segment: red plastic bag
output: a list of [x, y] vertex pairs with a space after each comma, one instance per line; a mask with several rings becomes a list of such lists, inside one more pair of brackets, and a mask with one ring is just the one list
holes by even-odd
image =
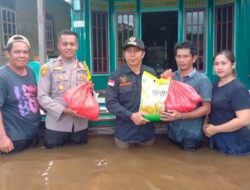
[[64, 98], [69, 107], [70, 108], [75, 111], [77, 111], [77, 113], [91, 120], [97, 120], [99, 115], [100, 108], [98, 103], [96, 99], [92, 94], [93, 88], [93, 83], [85, 82], [84, 83], [71, 89], [64, 94]]
[[178, 81], [172, 80], [171, 80], [168, 94], [167, 98], [165, 102], [165, 110], [175, 110], [181, 112], [188, 112], [194, 110], [197, 104], [202, 101], [202, 98], [201, 97], [192, 86], [186, 84]]

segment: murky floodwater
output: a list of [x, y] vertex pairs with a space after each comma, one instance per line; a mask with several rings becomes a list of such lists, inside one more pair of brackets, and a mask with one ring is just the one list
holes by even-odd
[[62, 148], [50, 150], [44, 149], [40, 146], [15, 155], [0, 157], [0, 190], [103, 190], [218, 190], [250, 190], [250, 156], [241, 157], [229, 156], [204, 148], [196, 152], [186, 152], [174, 145], [163, 137], [159, 137], [154, 147], [137, 147], [127, 150], [122, 150], [115, 147], [112, 136], [99, 136], [97, 137], [90, 137], [88, 145], [76, 146], [67, 146]]

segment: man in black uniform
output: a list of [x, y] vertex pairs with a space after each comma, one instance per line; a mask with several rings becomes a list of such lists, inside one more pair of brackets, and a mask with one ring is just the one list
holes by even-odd
[[128, 148], [136, 144], [148, 146], [153, 145], [155, 138], [155, 130], [153, 124], [146, 120], [143, 116], [139, 111], [141, 92], [141, 83], [143, 71], [147, 71], [155, 75], [156, 75], [155, 71], [149, 67], [142, 65], [142, 60], [145, 54], [145, 47], [143, 41], [134, 37], [131, 37], [125, 41], [123, 48], [124, 57], [127, 63], [120, 68], [113, 72], [110, 77], [108, 82], [106, 102], [107, 109], [112, 113], [116, 115], [115, 142], [118, 147], [123, 148]]

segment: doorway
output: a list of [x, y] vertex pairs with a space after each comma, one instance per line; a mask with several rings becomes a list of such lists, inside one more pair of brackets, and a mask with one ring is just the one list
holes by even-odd
[[160, 12], [142, 13], [142, 38], [147, 48], [145, 57], [142, 63], [153, 68], [156, 72], [158, 76], [164, 71], [168, 69], [176, 70], [177, 68], [173, 51], [174, 46], [177, 41], [178, 35], [178, 11], [170, 11], [166, 12]]

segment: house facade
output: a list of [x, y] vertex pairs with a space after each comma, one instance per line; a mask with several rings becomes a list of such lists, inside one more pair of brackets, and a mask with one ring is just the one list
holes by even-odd
[[[37, 0], [0, 0], [0, 45], [1, 49], [0, 54], [0, 64], [4, 64], [7, 60], [4, 54], [4, 49], [6, 44], [9, 37], [15, 34], [20, 34], [26, 36], [29, 40], [31, 44], [31, 60], [39, 60], [38, 37]], [[56, 45], [57, 39], [57, 34], [60, 30], [65, 29], [70, 29], [70, 5], [62, 0], [44, 0], [45, 17], [46, 47], [47, 56], [48, 58], [57, 56], [58, 54]]]
[[226, 49], [233, 51], [236, 56], [237, 63], [236, 70], [239, 79], [250, 89], [250, 41], [248, 37], [250, 32], [250, 0], [71, 0], [71, 29], [77, 32], [80, 38], [80, 48], [77, 55], [79, 59], [88, 62], [96, 89], [100, 90], [104, 90], [111, 72], [125, 63], [122, 56], [122, 44], [124, 40], [133, 35], [142, 39], [147, 47], [147, 51], [143, 63], [150, 66], [155, 69], [158, 74], [168, 68], [176, 69], [176, 64], [174, 58], [173, 51], [174, 43], [186, 40], [192, 41], [196, 46], [199, 58], [195, 66], [198, 70], [207, 74], [211, 80], [215, 80], [213, 68], [213, 56], [221, 50]]

